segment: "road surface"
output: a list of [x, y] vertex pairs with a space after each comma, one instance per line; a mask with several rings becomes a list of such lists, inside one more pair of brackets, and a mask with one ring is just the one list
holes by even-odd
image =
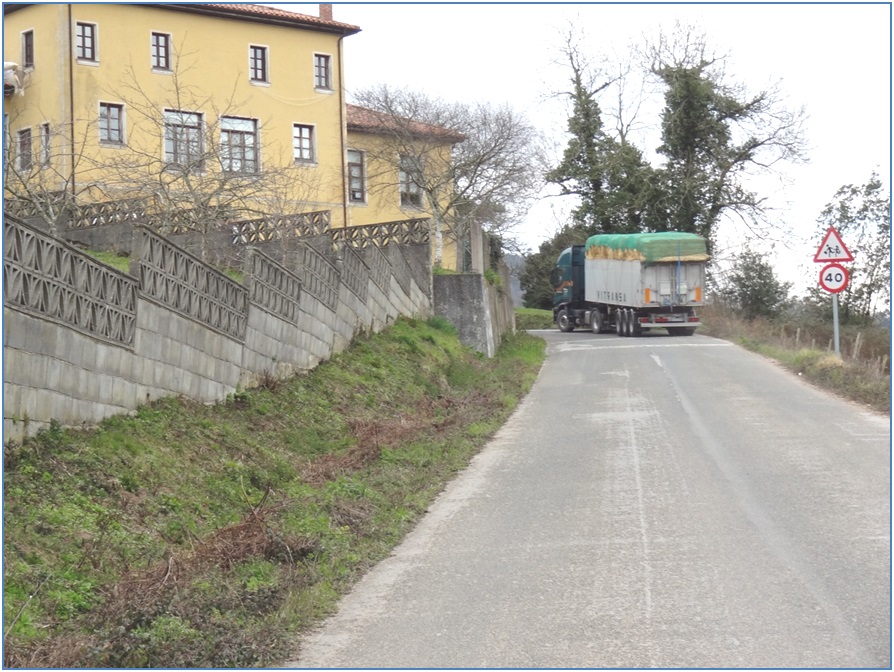
[[407, 539], [341, 602], [338, 614], [305, 639], [292, 667], [503, 667], [624, 668], [891, 667], [890, 502], [890, 420], [817, 390], [771, 362], [728, 343], [702, 336], [625, 339], [609, 334], [539, 332], [548, 341], [548, 358], [534, 387], [506, 425], [441, 496]]

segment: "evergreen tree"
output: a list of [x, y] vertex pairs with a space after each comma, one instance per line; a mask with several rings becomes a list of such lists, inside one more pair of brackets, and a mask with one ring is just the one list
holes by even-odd
[[614, 139], [605, 130], [597, 95], [613, 82], [598, 83], [569, 39], [565, 52], [571, 71], [571, 90], [567, 93], [572, 103], [572, 113], [568, 121], [569, 139], [560, 164], [547, 173], [546, 181], [559, 185], [563, 195], [574, 195], [580, 197], [580, 204], [572, 213], [574, 222], [590, 233], [638, 232], [645, 228], [644, 215], [646, 208], [645, 202], [652, 171], [639, 150], [622, 139]]
[[772, 265], [760, 254], [747, 249], [736, 256], [732, 268], [720, 293], [730, 299], [733, 307], [746, 319], [753, 319], [757, 317], [773, 318], [779, 316], [784, 309], [788, 300], [791, 284], [780, 282], [776, 277]]
[[657, 45], [650, 47], [650, 71], [665, 87], [665, 105], [661, 115], [661, 144], [656, 151], [666, 158], [659, 177], [661, 196], [656, 201], [656, 217], [665, 220], [669, 229], [694, 233], [711, 240], [722, 214], [734, 213], [751, 226], [758, 227], [765, 217], [764, 199], [744, 186], [745, 176], [771, 170], [781, 160], [800, 161], [804, 150], [802, 128], [804, 110], [792, 112], [782, 108], [775, 88], [748, 95], [742, 87], [732, 87], [724, 83], [722, 59], [708, 55], [704, 37], [679, 26], [672, 38], [661, 37]]
[[524, 296], [524, 305], [529, 308], [552, 309], [553, 288], [549, 280], [549, 276], [561, 252], [573, 244], [583, 244], [588, 236], [587, 231], [579, 224], [565, 226], [554, 236], [540, 245], [538, 252], [526, 256], [524, 267], [520, 275], [520, 283]]
[[[841, 319], [843, 323], [850, 321], [864, 322], [877, 315], [890, 315], [891, 255], [891, 215], [890, 196], [886, 193], [877, 173], [873, 172], [867, 183], [859, 186], [850, 184], [842, 186], [823, 210], [819, 217], [816, 237], [817, 246], [830, 226], [834, 226], [854, 257], [854, 263], [848, 264], [850, 276], [848, 287], [839, 294]], [[816, 290], [807, 299], [813, 304], [824, 305], [829, 303], [827, 291]]]

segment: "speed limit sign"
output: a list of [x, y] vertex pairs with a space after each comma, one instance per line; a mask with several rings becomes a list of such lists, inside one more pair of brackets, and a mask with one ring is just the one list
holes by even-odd
[[846, 268], [836, 263], [830, 263], [822, 268], [819, 281], [822, 288], [829, 293], [836, 294], [845, 289], [849, 280], [849, 274]]

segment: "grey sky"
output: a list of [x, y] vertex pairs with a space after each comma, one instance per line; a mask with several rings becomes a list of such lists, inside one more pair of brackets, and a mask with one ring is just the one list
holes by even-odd
[[[671, 30], [676, 21], [702, 28], [718, 54], [728, 54], [726, 71], [730, 79], [755, 91], [779, 80], [789, 107], [806, 107], [810, 164], [784, 168], [791, 184], [762, 180], [758, 186], [779, 210], [773, 219], [795, 232], [775, 248], [782, 279], [802, 282], [796, 266], [803, 261], [813, 273], [812, 258], [819, 241], [811, 239], [817, 215], [839, 187], [847, 183], [863, 184], [876, 169], [886, 183], [890, 183], [891, 5], [884, 4], [412, 4], [335, 3], [334, 19], [360, 26], [364, 31], [345, 40], [345, 79], [348, 92], [381, 83], [418, 90], [449, 100], [503, 102], [526, 114], [561, 146], [568, 112], [562, 103], [548, 95], [567, 82], [567, 73], [556, 60], [562, 34], [570, 22], [587, 35], [586, 50], [596, 60], [600, 55], [625, 54], [631, 44], [639, 45], [662, 29]], [[534, 208], [519, 237], [533, 249], [553, 232], [570, 205], [550, 198]], [[318, 4], [280, 4], [293, 11], [317, 15]], [[729, 227], [730, 238], [738, 240], [740, 232]], [[650, 119], [654, 133], [658, 118]]]

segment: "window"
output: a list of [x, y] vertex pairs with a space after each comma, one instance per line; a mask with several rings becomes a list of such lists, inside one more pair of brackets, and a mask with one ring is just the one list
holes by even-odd
[[79, 61], [97, 62], [96, 28], [96, 24], [84, 23], [79, 22], [76, 26], [76, 56]]
[[268, 71], [267, 48], [253, 45], [249, 47], [250, 69], [250, 77], [252, 81], [259, 82], [268, 82]]
[[348, 182], [349, 196], [350, 202], [365, 202], [365, 182], [364, 155], [361, 151], [355, 150], [348, 150], [347, 155]]
[[195, 164], [199, 169], [203, 169], [202, 152], [202, 118], [201, 114], [170, 110], [164, 112], [165, 132], [164, 144], [165, 160], [169, 165], [187, 167], [191, 164]]
[[314, 127], [309, 125], [293, 124], [293, 154], [295, 162], [315, 162], [314, 134]]
[[330, 55], [314, 54], [314, 74], [315, 88], [319, 89], [332, 90], [331, 80]]
[[123, 123], [123, 105], [108, 103], [99, 103], [99, 126], [100, 142], [110, 144], [124, 144]]
[[221, 120], [221, 161], [223, 170], [232, 172], [253, 173], [258, 172], [257, 135], [257, 120], [224, 116]]
[[170, 34], [153, 32], [151, 35], [151, 63], [153, 69], [168, 71], [171, 69], [170, 48]]
[[48, 123], [41, 124], [41, 137], [40, 162], [42, 167], [46, 167], [50, 165], [50, 156], [51, 148], [50, 141], [51, 137], [50, 124]]
[[404, 155], [400, 157], [399, 173], [400, 197], [401, 206], [422, 207], [422, 196], [421, 189], [419, 185], [419, 178], [420, 172], [416, 161], [411, 157]]
[[22, 66], [25, 68], [34, 68], [34, 34], [32, 30], [30, 30], [22, 33]]
[[17, 132], [17, 152], [18, 168], [23, 171], [29, 171], [32, 167], [32, 133], [30, 127]]

